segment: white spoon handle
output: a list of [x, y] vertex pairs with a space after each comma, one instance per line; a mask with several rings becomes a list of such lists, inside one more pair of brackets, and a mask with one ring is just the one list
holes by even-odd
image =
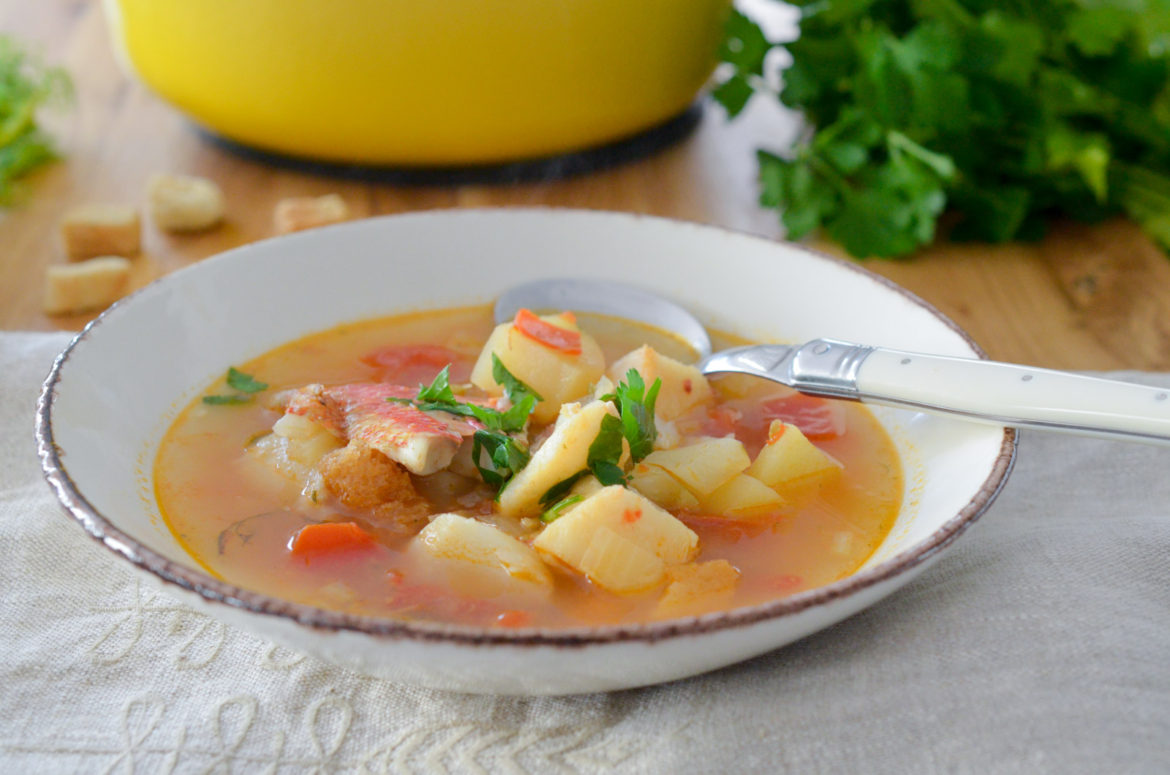
[[786, 384], [804, 392], [961, 416], [976, 421], [1170, 445], [1170, 390], [1056, 371], [983, 360], [916, 353], [821, 339], [793, 348], [771, 345], [737, 348], [714, 355], [703, 363], [705, 372], [736, 372], [753, 374]]
[[946, 357], [875, 348], [860, 365], [856, 379], [858, 399], [882, 403], [894, 403], [927, 411], [940, 411], [1010, 426], [1038, 428], [1090, 435], [1170, 444], [1170, 394], [1167, 390], [1063, 372], [981, 360]]

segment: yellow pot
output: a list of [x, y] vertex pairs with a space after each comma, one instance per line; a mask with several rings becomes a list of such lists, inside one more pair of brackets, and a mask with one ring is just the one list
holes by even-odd
[[235, 141], [265, 150], [326, 161], [397, 165], [443, 165], [489, 163], [526, 159], [584, 149], [638, 133], [684, 111], [711, 73], [729, 0], [105, 0], [117, 48], [145, 83], [208, 129]]

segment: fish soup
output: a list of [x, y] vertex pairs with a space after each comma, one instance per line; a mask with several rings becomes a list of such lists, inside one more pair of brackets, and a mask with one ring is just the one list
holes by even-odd
[[522, 309], [513, 321], [494, 327], [490, 309], [477, 307], [411, 314], [348, 325], [298, 340], [235, 368], [181, 413], [160, 446], [155, 469], [155, 491], [165, 521], [192, 557], [216, 577], [265, 594], [352, 614], [500, 627], [564, 627], [646, 622], [757, 604], [832, 582], [857, 570], [889, 533], [902, 499], [902, 473], [893, 444], [874, 417], [860, 404], [808, 397], [770, 382], [738, 376], [703, 377], [686, 345], [663, 332], [629, 321], [566, 313], [540, 316]]

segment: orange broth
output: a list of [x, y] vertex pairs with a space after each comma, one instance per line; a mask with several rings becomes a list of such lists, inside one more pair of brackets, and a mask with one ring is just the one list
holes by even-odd
[[[281, 412], [265, 408], [263, 396], [243, 405], [211, 406], [197, 400], [183, 410], [162, 441], [155, 468], [155, 490], [164, 520], [191, 556], [214, 575], [241, 587], [315, 606], [363, 615], [499, 626], [574, 626], [652, 621], [662, 589], [627, 596], [606, 592], [567, 568], [554, 568], [554, 590], [547, 600], [511, 596], [476, 597], [474, 584], [458, 584], [407, 550], [410, 537], [383, 529], [367, 516], [324, 496], [311, 505], [300, 497], [300, 485], [275, 473], [248, 451], [258, 438], [269, 432]], [[901, 469], [893, 444], [874, 417], [858, 403], [831, 402], [846, 431], [834, 437], [809, 436], [813, 443], [845, 466], [842, 474], [792, 498], [779, 512], [748, 520], [691, 513], [675, 514], [700, 537], [699, 561], [726, 558], [741, 574], [734, 594], [692, 608], [688, 613], [756, 604], [829, 583], [855, 572], [884, 540], [896, 519], [903, 489]], [[268, 393], [313, 383], [334, 384], [378, 380], [413, 386], [430, 380], [440, 367], [425, 346], [414, 359], [370, 357], [406, 345], [440, 345], [460, 354], [451, 369], [452, 383], [464, 381], [492, 327], [490, 309], [478, 307], [411, 314], [346, 325], [292, 342], [238, 367], [270, 385]], [[783, 405], [793, 392], [767, 381], [738, 378], [712, 378], [718, 407], [677, 421], [712, 437], [734, 432], [754, 457], [764, 440], [769, 420], [761, 409], [778, 397]], [[450, 478], [413, 477], [421, 492], [439, 492], [436, 510], [476, 515], [523, 539], [531, 539], [534, 529], [490, 514], [493, 490], [470, 479], [449, 493]], [[598, 339], [608, 363], [645, 342], [678, 359], [686, 358], [686, 347], [663, 333], [635, 323], [581, 315], [581, 328]], [[289, 551], [294, 534], [307, 523], [354, 520], [378, 538], [375, 544], [305, 560]], [[225, 393], [222, 383], [205, 392]]]

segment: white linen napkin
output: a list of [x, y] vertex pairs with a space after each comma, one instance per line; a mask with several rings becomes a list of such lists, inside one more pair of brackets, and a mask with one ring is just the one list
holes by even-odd
[[[288, 651], [197, 613], [140, 583], [129, 565], [94, 542], [60, 510], [41, 476], [32, 438], [34, 403], [55, 354], [69, 341], [62, 335], [0, 333], [0, 772], [202, 772], [819, 773], [1150, 773], [1170, 769], [1170, 449], [1030, 433], [1023, 435], [1016, 469], [998, 502], [938, 564], [892, 598], [820, 634], [738, 666], [665, 686], [561, 699], [467, 696], [415, 688], [361, 676]], [[1137, 380], [1170, 386], [1170, 375], [1129, 375]]]

